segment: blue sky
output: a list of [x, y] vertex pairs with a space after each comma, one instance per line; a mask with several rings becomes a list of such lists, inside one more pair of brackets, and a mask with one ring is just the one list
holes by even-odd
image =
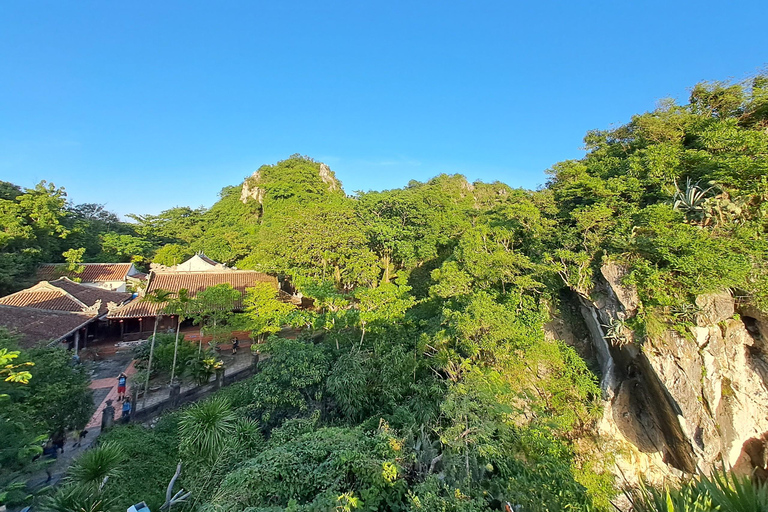
[[65, 187], [74, 202], [98, 202], [119, 213], [155, 213], [175, 205], [210, 206], [223, 186], [236, 184], [260, 166], [300, 152], [331, 165], [347, 191], [394, 188], [444, 172], [465, 174], [468, 178], [533, 188], [545, 182], [544, 170], [560, 160], [580, 157], [585, 131], [624, 123], [634, 114], [652, 109], [663, 96], [685, 101], [690, 87], [699, 81], [746, 77], [763, 69], [768, 61], [767, 3], [763, 2], [373, 2], [140, 1], [118, 2], [4, 0], [0, 12], [0, 179], [28, 187], [43, 179]]

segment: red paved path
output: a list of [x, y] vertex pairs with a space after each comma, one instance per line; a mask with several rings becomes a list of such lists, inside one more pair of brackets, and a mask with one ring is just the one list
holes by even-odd
[[[113, 402], [117, 401], [118, 394], [117, 389], [117, 376], [106, 378], [93, 380], [90, 385], [90, 389], [96, 389], [111, 388], [109, 392], [96, 409], [94, 414], [88, 424], [86, 428], [89, 429], [97, 427], [101, 425], [102, 411], [106, 405], [106, 401], [111, 399]], [[123, 372], [129, 377], [137, 372], [136, 371], [132, 360]], [[129, 396], [128, 389], [126, 389], [126, 395]]]

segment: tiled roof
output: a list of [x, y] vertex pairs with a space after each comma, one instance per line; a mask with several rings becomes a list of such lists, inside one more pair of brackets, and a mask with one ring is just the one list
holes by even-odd
[[63, 291], [45, 290], [36, 291], [24, 290], [19, 292], [0, 298], [0, 305], [20, 307], [32, 307], [40, 309], [56, 310], [61, 311], [82, 311], [86, 305]]
[[96, 313], [89, 313], [56, 311], [34, 308], [0, 305], [0, 326], [4, 327], [21, 337], [20, 344], [23, 348], [29, 348], [41, 341], [57, 341], [72, 333], [78, 328], [83, 327], [97, 318]]
[[99, 310], [99, 315], [104, 315], [107, 311], [107, 303], [112, 302], [119, 305], [128, 300], [132, 297], [132, 293], [122, 292], [117, 292], [80, 284], [72, 281], [64, 277], [50, 282], [50, 284], [64, 290], [88, 306], [92, 306], [98, 301], [102, 301]]
[[[162, 290], [177, 293], [182, 289], [187, 289], [190, 297], [194, 297], [198, 292], [213, 286], [227, 283], [240, 292], [245, 296], [246, 289], [254, 286], [260, 282], [268, 282], [278, 291], [278, 280], [273, 276], [254, 271], [229, 270], [225, 272], [212, 272], [208, 271], [194, 272], [171, 272], [167, 271], [150, 273], [149, 281], [146, 292], [149, 293], [155, 290]], [[124, 318], [151, 317], [156, 316], [167, 304], [154, 304], [137, 299], [109, 312], [108, 318]], [[242, 299], [236, 304], [234, 309], [239, 310], [243, 308]]]
[[131, 298], [132, 294], [105, 290], [83, 285], [63, 277], [51, 282], [44, 281], [32, 287], [4, 297], [0, 297], [0, 305], [62, 311], [81, 312], [93, 307], [99, 302], [98, 312], [100, 316], [107, 312], [107, 303], [112, 302], [120, 304]]
[[82, 273], [76, 273], [63, 271], [63, 264], [43, 264], [38, 269], [37, 276], [38, 280], [46, 280], [50, 281], [59, 277], [65, 276], [71, 279], [78, 278], [83, 282], [93, 282], [124, 281], [131, 269], [132, 263], [83, 263], [84, 269]]

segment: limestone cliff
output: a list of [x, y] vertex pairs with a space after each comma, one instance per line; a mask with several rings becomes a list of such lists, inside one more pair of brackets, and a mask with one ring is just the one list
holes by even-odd
[[638, 341], [624, 322], [636, 315], [642, 306], [635, 290], [622, 283], [623, 268], [610, 262], [602, 267], [602, 274], [589, 296], [579, 296], [581, 314], [590, 333], [601, 371], [601, 381], [604, 397], [604, 414], [597, 426], [598, 442], [602, 451], [613, 454], [616, 474], [628, 484], [634, 484], [641, 478], [655, 483], [669, 477], [702, 471], [707, 472], [723, 461], [740, 472], [766, 471], [766, 440], [768, 436], [768, 368], [766, 346], [768, 331], [768, 315], [750, 306], [742, 306], [727, 292], [697, 297], [694, 325], [686, 328], [668, 329]]

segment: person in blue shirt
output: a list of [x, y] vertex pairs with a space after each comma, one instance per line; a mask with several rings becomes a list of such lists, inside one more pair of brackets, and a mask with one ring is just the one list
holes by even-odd
[[132, 410], [132, 405], [129, 397], [125, 397], [122, 407], [122, 416], [121, 418], [124, 423], [129, 423]]

